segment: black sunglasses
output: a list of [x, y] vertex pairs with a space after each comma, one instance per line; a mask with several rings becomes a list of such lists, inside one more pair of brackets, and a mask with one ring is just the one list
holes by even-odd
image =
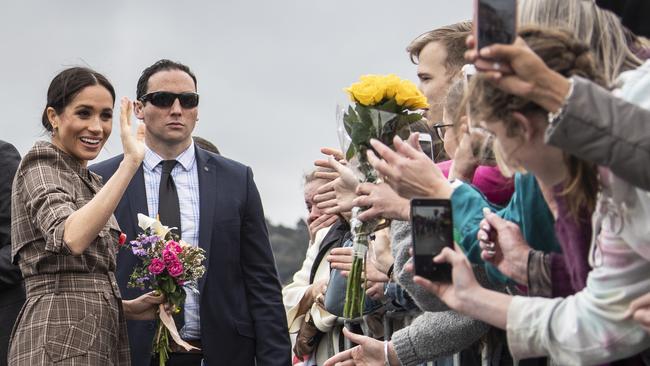
[[432, 126], [436, 134], [440, 141], [443, 141], [444, 135], [443, 130], [444, 132], [444, 128], [449, 127], [453, 127], [453, 124], [443, 124], [442, 122], [438, 122], [440, 123], [437, 123]]
[[153, 105], [157, 107], [161, 107], [166, 108], [172, 106], [176, 99], [178, 99], [181, 107], [187, 109], [197, 107], [199, 102], [199, 95], [196, 93], [175, 93], [163, 91], [159, 91], [146, 94], [138, 99], [142, 102], [149, 102]]

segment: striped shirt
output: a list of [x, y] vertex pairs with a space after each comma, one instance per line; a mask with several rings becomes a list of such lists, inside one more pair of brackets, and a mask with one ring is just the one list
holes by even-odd
[[[176, 186], [179, 200], [182, 233], [181, 234], [182, 239], [193, 246], [198, 246], [200, 210], [200, 194], [194, 142], [177, 157], [178, 164], [173, 168], [171, 175]], [[149, 217], [155, 218], [158, 214], [159, 202], [159, 188], [162, 171], [162, 163], [164, 159], [148, 147], [146, 148], [143, 167]], [[200, 339], [199, 294], [186, 289], [186, 298], [184, 308], [184, 318], [185, 324], [180, 331], [181, 338], [188, 340]]]

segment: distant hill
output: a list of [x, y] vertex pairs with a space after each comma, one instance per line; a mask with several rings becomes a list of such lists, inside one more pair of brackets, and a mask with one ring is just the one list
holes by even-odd
[[299, 270], [305, 257], [309, 240], [308, 228], [303, 220], [298, 220], [294, 229], [280, 225], [276, 226], [270, 223], [267, 218], [267, 225], [269, 233], [269, 237], [277, 266], [281, 282], [285, 285], [290, 282], [295, 272]]

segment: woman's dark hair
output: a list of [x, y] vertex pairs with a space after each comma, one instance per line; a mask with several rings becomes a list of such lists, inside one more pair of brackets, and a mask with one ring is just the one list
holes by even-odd
[[47, 96], [47, 102], [42, 117], [42, 125], [48, 131], [52, 133], [53, 129], [47, 114], [47, 110], [50, 106], [58, 114], [62, 113], [66, 106], [85, 88], [89, 86], [100, 85], [106, 88], [112, 96], [113, 102], [115, 102], [115, 92], [113, 87], [106, 77], [96, 71], [83, 67], [73, 67], [65, 70], [56, 75], [49, 85]]

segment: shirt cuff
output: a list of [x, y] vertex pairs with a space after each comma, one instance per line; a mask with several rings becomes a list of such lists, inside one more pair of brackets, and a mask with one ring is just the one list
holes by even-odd
[[552, 288], [549, 258], [544, 252], [536, 250], [530, 250], [528, 258], [528, 292], [529, 296], [536, 296], [549, 298], [552, 297]]
[[52, 253], [64, 255], [68, 255], [72, 254], [68, 246], [64, 240], [64, 233], [65, 221], [61, 221], [54, 229], [51, 235], [48, 235], [46, 241], [45, 246], [45, 250]]
[[411, 336], [410, 333], [411, 327], [406, 327], [394, 333], [391, 340], [398, 359], [402, 366], [407, 366], [416, 365], [422, 362], [420, 361], [417, 355], [415, 346], [411, 340]]
[[514, 360], [520, 360], [533, 357], [542, 357], [548, 355], [547, 351], [544, 347], [542, 336], [546, 329], [540, 329], [540, 322], [530, 320], [538, 318], [543, 314], [543, 309], [547, 309], [550, 305], [549, 302], [556, 301], [552, 299], [522, 297], [524, 296], [514, 296], [508, 309], [507, 314], [507, 341], [510, 352]]

